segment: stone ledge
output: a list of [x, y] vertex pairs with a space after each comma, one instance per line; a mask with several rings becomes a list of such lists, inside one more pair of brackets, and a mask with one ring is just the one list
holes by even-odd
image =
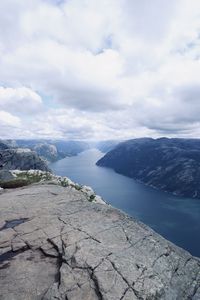
[[57, 184], [50, 184], [44, 183], [7, 191], [0, 195], [0, 222], [2, 226], [0, 233], [0, 282], [1, 300], [16, 299], [71, 299], [91, 300], [96, 299], [110, 300], [153, 299], [164, 299], [168, 300], [182, 299], [200, 299], [200, 260], [192, 256], [187, 252], [167, 241], [148, 227], [118, 210], [104, 204], [89, 202], [88, 197], [84, 192], [69, 185], [65, 187]]

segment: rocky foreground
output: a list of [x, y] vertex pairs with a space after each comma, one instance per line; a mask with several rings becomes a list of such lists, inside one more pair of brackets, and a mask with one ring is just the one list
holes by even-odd
[[85, 300], [102, 299], [107, 300], [158, 299], [177, 300], [191, 299], [195, 300], [200, 299], [200, 260], [191, 256], [190, 254], [167, 241], [148, 227], [129, 217], [120, 211], [105, 204], [91, 202], [93, 198], [87, 196], [85, 192], [71, 185], [65, 187], [50, 181], [12, 190], [1, 190], [0, 202], [0, 300], [40, 299]]

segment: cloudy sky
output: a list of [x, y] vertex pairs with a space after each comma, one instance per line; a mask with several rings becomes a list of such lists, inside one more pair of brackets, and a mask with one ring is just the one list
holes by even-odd
[[194, 0], [74, 0], [0, 0], [0, 138], [54, 138], [77, 139], [122, 139], [146, 136], [200, 137], [200, 0]]

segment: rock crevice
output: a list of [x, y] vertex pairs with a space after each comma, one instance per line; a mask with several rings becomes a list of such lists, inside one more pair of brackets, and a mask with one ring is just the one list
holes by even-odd
[[[104, 204], [89, 202], [88, 197], [83, 191], [68, 186], [64, 187], [59, 185], [43, 183], [3, 192], [0, 196], [0, 229], [0, 254], [0, 300], [14, 299], [73, 300], [79, 299], [86, 300], [119, 300], [156, 299], [173, 300], [200, 299], [200, 260], [192, 256], [187, 252], [177, 247], [160, 236], [148, 227], [114, 208]], [[9, 224], [13, 226], [4, 226]]]

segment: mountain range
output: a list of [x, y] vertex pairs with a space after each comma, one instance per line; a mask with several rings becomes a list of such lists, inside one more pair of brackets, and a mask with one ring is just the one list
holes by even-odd
[[98, 166], [113, 168], [118, 173], [128, 176], [138, 181], [155, 188], [181, 196], [197, 198], [200, 198], [200, 139], [175, 139], [161, 138], [157, 139], [147, 138], [141, 138], [123, 142], [118, 145], [97, 162]]
[[49, 162], [53, 162], [66, 157], [69, 156], [73, 156], [78, 154], [83, 151], [87, 150], [89, 148], [89, 144], [87, 142], [79, 141], [75, 141], [53, 140], [45, 140], [39, 139], [27, 140], [20, 139], [16, 140], [0, 140], [0, 150], [9, 149], [23, 148], [27, 148], [31, 150], [36, 152], [40, 157]]

